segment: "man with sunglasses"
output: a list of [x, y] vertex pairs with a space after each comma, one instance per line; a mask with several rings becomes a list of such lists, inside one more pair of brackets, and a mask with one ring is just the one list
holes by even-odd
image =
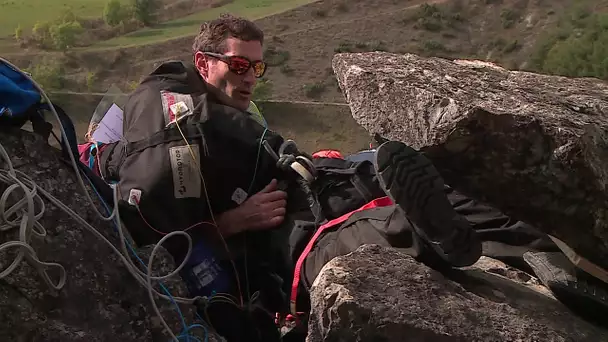
[[284, 173], [276, 167], [276, 161], [264, 151], [260, 143], [261, 136], [277, 151], [283, 140], [279, 135], [265, 128], [257, 114], [248, 112], [255, 83], [267, 71], [263, 59], [263, 33], [252, 21], [223, 14], [220, 18], [203, 23], [193, 45], [193, 63], [166, 61], [154, 69], [130, 95], [124, 108], [123, 141], [109, 145], [100, 157], [104, 180], [117, 183], [120, 218], [138, 246], [156, 244], [164, 236], [173, 231], [187, 231], [192, 239], [192, 253], [188, 255], [188, 241], [182, 237], [169, 238], [163, 245], [173, 257], [177, 265], [186, 262], [180, 274], [187, 284], [191, 296], [209, 297], [209, 302], [198, 312], [228, 341], [277, 341], [281, 338], [274, 322], [274, 312], [283, 312], [287, 305], [285, 289], [291, 270], [284, 255], [285, 245], [276, 242], [286, 240], [276, 228], [283, 222], [286, 212], [287, 193], [279, 189], [277, 179], [284, 178]]
[[[247, 111], [257, 79], [264, 75], [266, 68], [263, 58], [263, 33], [254, 23], [241, 18], [223, 16], [218, 19], [204, 23], [193, 45], [193, 64], [174, 61], [163, 63], [141, 82], [126, 104], [123, 130], [124, 141], [105, 150], [101, 161], [108, 172], [104, 179], [118, 182], [120, 217], [138, 245], [155, 244], [170, 231], [187, 230], [193, 239], [193, 250], [181, 274], [192, 295], [208, 296], [212, 300], [201, 311], [213, 327], [229, 341], [276, 341], [280, 338], [269, 313], [284, 312], [288, 302], [286, 294], [292, 291], [293, 266], [314, 231], [316, 223], [301, 231], [303, 235], [294, 240], [294, 226], [311, 218], [306, 197], [302, 202], [301, 192], [290, 190], [288, 208], [287, 193], [276, 181], [294, 179], [288, 168], [281, 169], [272, 155], [262, 148], [262, 138], [274, 152], [284, 145], [282, 137], [259, 124]], [[479, 242], [466, 220], [458, 219], [443, 191], [439, 177], [429, 163], [405, 145], [393, 142], [378, 149], [376, 164], [382, 170], [383, 190], [398, 206], [371, 209], [383, 213], [386, 227], [399, 228], [407, 235], [424, 236], [428, 248], [455, 266], [472, 265], [482, 252]], [[405, 159], [425, 167], [426, 181], [420, 181], [418, 195], [432, 198], [433, 214], [409, 194], [408, 186], [391, 177]], [[336, 244], [330, 253], [318, 252], [320, 258], [308, 257], [317, 272], [332, 252], [347, 250], [362, 243], [388, 242], [388, 238], [377, 233], [370, 239], [374, 227], [361, 225], [361, 231], [349, 229], [357, 240], [347, 246]], [[183, 238], [173, 238], [163, 244], [179, 264], [186, 258], [187, 244]], [[329, 233], [327, 239], [320, 238], [316, 248], [334, 237]], [[506, 220], [499, 215], [483, 222]], [[409, 222], [410, 215], [416, 218], [415, 228]], [[439, 228], [430, 221], [448, 223]], [[465, 211], [475, 213], [474, 208], [467, 207]], [[401, 205], [408, 210], [396, 212]]]

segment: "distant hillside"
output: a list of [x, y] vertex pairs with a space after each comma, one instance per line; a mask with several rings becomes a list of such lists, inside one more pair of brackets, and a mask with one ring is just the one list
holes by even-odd
[[[257, 19], [289, 10], [317, 0], [43, 0], [7, 0], [0, 3], [0, 52], [10, 52], [18, 50], [38, 51], [40, 47], [46, 50], [64, 50], [67, 46], [72, 50], [86, 50], [98, 48], [116, 48], [146, 44], [152, 44], [187, 35], [197, 31], [202, 21], [217, 17], [220, 13], [232, 13], [253, 19]], [[68, 43], [65, 47], [58, 48], [58, 44]]]
[[[608, 79], [608, 0], [463, 0], [324, 0], [299, 7], [289, 11], [257, 20], [266, 33], [266, 58], [271, 67], [255, 93], [259, 99], [343, 102], [344, 98], [338, 89], [331, 67], [331, 58], [336, 52], [381, 50], [399, 53], [409, 52], [429, 56], [439, 56], [451, 58], [474, 58], [496, 62], [510, 69], [520, 69], [574, 76], [593, 76]], [[25, 67], [50, 89], [67, 89], [79, 91], [105, 91], [112, 84], [126, 91], [131, 90], [140, 78], [160, 62], [170, 59], [191, 60], [191, 40], [196, 32], [192, 29], [191, 35], [161, 43], [130, 47], [87, 50], [69, 50], [64, 53], [51, 53], [27, 52], [7, 55], [12, 60]], [[262, 0], [242, 0], [254, 4]]]

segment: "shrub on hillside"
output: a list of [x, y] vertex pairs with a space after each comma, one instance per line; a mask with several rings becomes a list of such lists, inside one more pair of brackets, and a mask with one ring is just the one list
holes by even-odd
[[127, 9], [123, 7], [120, 0], [109, 0], [106, 4], [104, 8], [103, 14], [103, 18], [106, 23], [111, 26], [117, 26], [122, 22], [127, 19], [129, 13], [128, 13]]
[[17, 42], [21, 42], [23, 38], [23, 30], [20, 24], [15, 28], [14, 37]]
[[289, 51], [280, 50], [272, 46], [267, 48], [264, 54], [264, 59], [266, 63], [270, 66], [278, 66], [284, 64], [290, 57]]
[[64, 50], [75, 45], [80, 35], [84, 30], [79, 20], [69, 8], [61, 14], [58, 18], [52, 21], [44, 22], [37, 22], [32, 29], [32, 33], [29, 39], [30, 42], [44, 49], [53, 49]]
[[325, 91], [326, 87], [325, 83], [323, 82], [316, 82], [318, 83], [308, 84], [304, 85], [304, 87], [305, 95], [310, 98], [319, 98], [321, 94]]
[[294, 69], [287, 64], [283, 64], [280, 69], [281, 73], [282, 73], [288, 76], [292, 76], [294, 73]]
[[368, 42], [359, 42], [353, 43], [346, 41], [340, 43], [339, 46], [334, 49], [334, 52], [338, 53], [351, 52], [359, 52], [382, 51], [388, 51], [384, 41], [378, 40]]
[[512, 27], [516, 22], [519, 17], [518, 13], [511, 9], [503, 9], [500, 14], [502, 24], [503, 28], [507, 29]]
[[419, 16], [424, 18], [425, 17], [440, 17], [441, 15], [441, 11], [437, 5], [435, 4], [431, 4], [425, 3], [421, 5], [420, 4], [418, 11]]
[[351, 43], [349, 42], [340, 42], [338, 46], [334, 50], [334, 52], [338, 53], [353, 52], [353, 48]]
[[135, 18], [143, 24], [147, 26], [153, 24], [156, 19], [156, 12], [162, 5], [159, 0], [132, 0], [133, 12]]
[[313, 15], [316, 17], [323, 18], [327, 16], [327, 11], [324, 9], [317, 9], [313, 11]]
[[270, 98], [272, 94], [272, 84], [270, 80], [264, 79], [263, 78], [257, 81], [256, 86], [255, 86], [253, 91], [252, 98], [254, 100], [262, 100]]
[[534, 53], [530, 61], [531, 70], [539, 72], [562, 75], [572, 77], [595, 77], [608, 80], [608, 31], [608, 13], [591, 12], [577, 6], [560, 19], [558, 29], [546, 35], [537, 41]]
[[366, 51], [388, 51], [388, 49], [384, 41], [376, 40], [378, 41], [372, 41], [366, 44], [365, 43], [365, 47], [361, 50]]
[[50, 22], [38, 22], [33, 26], [32, 31], [32, 37], [31, 35], [32, 40], [39, 44], [40, 46], [44, 48], [46, 42], [47, 44], [50, 40], [50, 26], [51, 26]]
[[48, 90], [59, 90], [64, 86], [65, 82], [64, 74], [63, 69], [57, 61], [46, 60], [38, 63], [35, 63], [33, 67], [25, 70], [30, 73], [32, 77], [43, 89]]
[[503, 47], [502, 51], [507, 54], [512, 52], [520, 48], [520, 44], [519, 44], [518, 40], [513, 40]]
[[85, 83], [88, 91], [94, 91], [97, 79], [97, 77], [95, 73], [93, 72], [88, 72], [85, 78]]
[[56, 49], [63, 50], [74, 46], [76, 41], [79, 34], [83, 32], [83, 28], [78, 21], [70, 21], [68, 22], [58, 23], [50, 26], [49, 30], [50, 36], [52, 40], [53, 45]]
[[462, 5], [452, 5], [451, 9], [446, 10], [441, 8], [435, 4], [429, 4], [425, 3], [420, 6], [415, 13], [410, 15], [401, 21], [404, 24], [408, 24], [413, 21], [415, 21], [414, 27], [418, 29], [422, 29], [433, 32], [440, 32], [444, 27], [457, 28], [458, 24], [465, 21], [464, 18], [460, 12]]
[[75, 21], [79, 22], [81, 19], [74, 13], [70, 7], [65, 8], [61, 13], [53, 22], [58, 23], [69, 22], [73, 22]]
[[434, 40], [427, 40], [429, 41], [425, 41], [422, 45], [423, 50], [430, 52], [443, 52], [447, 51], [447, 49], [441, 42]]
[[131, 92], [133, 91], [139, 86], [140, 82], [138, 81], [128, 81], [127, 84], [127, 88], [129, 92]]

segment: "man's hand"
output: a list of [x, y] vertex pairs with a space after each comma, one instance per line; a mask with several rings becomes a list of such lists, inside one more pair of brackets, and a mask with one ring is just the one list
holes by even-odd
[[218, 224], [222, 233], [226, 237], [247, 230], [261, 230], [273, 228], [281, 224], [285, 218], [286, 208], [287, 193], [277, 189], [277, 180], [274, 179], [263, 189], [249, 198], [238, 207], [232, 210], [227, 211], [218, 217]]

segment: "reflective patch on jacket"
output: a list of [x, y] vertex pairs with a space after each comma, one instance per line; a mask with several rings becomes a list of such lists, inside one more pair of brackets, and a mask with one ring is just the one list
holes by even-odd
[[187, 116], [193, 114], [194, 106], [192, 96], [188, 94], [184, 94], [173, 92], [166, 91], [162, 90], [161, 93], [162, 104], [165, 124], [167, 126], [178, 121]]

